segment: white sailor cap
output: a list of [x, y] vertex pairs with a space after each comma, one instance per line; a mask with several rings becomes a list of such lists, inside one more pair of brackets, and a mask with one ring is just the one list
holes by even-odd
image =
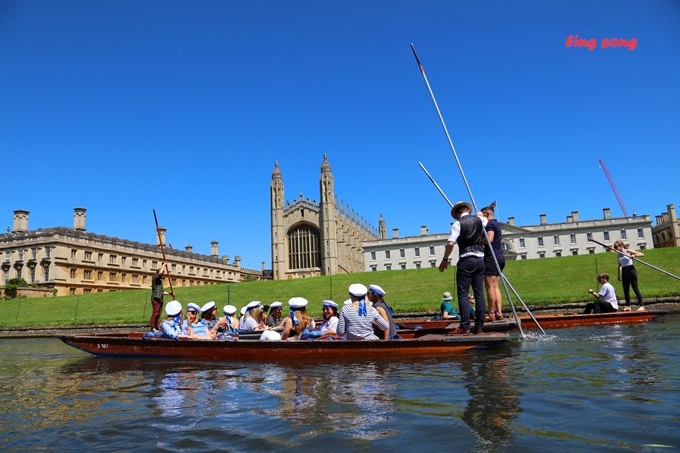
[[338, 308], [338, 304], [330, 300], [323, 300], [322, 303], [325, 308], [327, 306], [330, 307]]
[[288, 302], [289, 306], [294, 309], [297, 308], [301, 308], [305, 307], [308, 303], [309, 302], [305, 299], [301, 297], [292, 297]]
[[354, 296], [357, 297], [364, 297], [368, 291], [365, 285], [358, 283], [357, 284], [353, 284], [349, 286], [349, 293]]
[[252, 309], [260, 307], [261, 305], [260, 301], [252, 301], [246, 305], [247, 309], [248, 310], [252, 310]]
[[226, 305], [223, 309], [225, 315], [230, 315], [230, 316], [236, 313], [237, 310], [235, 306], [231, 305]]
[[173, 300], [166, 305], [166, 313], [170, 316], [175, 316], [179, 314], [182, 310], [182, 306], [180, 302], [175, 300]]
[[373, 284], [372, 284], [369, 286], [369, 290], [381, 296], [385, 296], [386, 294], [386, 292], [380, 286]]
[[201, 312], [206, 312], [212, 309], [216, 305], [214, 301], [210, 301], [201, 307]]
[[241, 315], [245, 315], [246, 312], [248, 307], [247, 306], [243, 306], [245, 307], [242, 307], [240, 311]]
[[187, 304], [187, 310], [192, 309], [196, 311], [196, 312], [200, 312], [201, 311], [200, 307], [196, 304], [192, 302], [191, 302]]
[[276, 301], [270, 305], [270, 309], [282, 308], [282, 302]]

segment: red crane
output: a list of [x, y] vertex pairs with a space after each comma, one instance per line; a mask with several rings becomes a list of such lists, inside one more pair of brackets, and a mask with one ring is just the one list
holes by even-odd
[[604, 172], [613, 191], [622, 210], [625, 217], [630, 217], [620, 195], [617, 187], [612, 177], [607, 168], [601, 159], [598, 160]]

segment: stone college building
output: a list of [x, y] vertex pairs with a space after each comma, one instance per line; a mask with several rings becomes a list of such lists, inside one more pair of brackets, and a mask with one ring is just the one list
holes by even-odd
[[[20, 277], [38, 288], [56, 290], [56, 295], [62, 295], [150, 288], [152, 276], [164, 260], [157, 240], [155, 245], [141, 243], [87, 232], [85, 226], [86, 208], [74, 208], [74, 228], [64, 227], [28, 229], [29, 211], [15, 210], [12, 230], [0, 235], [0, 283], [3, 287], [9, 279]], [[230, 265], [228, 256], [218, 257], [218, 241], [211, 241], [211, 256], [193, 253], [191, 245], [184, 250], [166, 249], [166, 254], [174, 287], [209, 285], [219, 283], [240, 282], [248, 276], [252, 279], [262, 279], [262, 271], [241, 268], [239, 255]], [[161, 227], [161, 237], [165, 245], [165, 229]]]
[[284, 202], [284, 187], [282, 174], [276, 161], [270, 186], [272, 263], [273, 279], [278, 280], [344, 273], [363, 272], [365, 268], [363, 242], [385, 238], [385, 223], [381, 216], [378, 230], [371, 226], [367, 221], [341, 202], [339, 207], [334, 188], [334, 181], [329, 162], [324, 154], [319, 185], [319, 202], [306, 198], [301, 194], [299, 199]]

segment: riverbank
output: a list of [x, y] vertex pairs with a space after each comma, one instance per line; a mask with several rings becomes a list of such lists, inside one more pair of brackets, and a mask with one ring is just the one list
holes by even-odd
[[[56, 335], [69, 335], [91, 333], [120, 332], [148, 332], [148, 325], [136, 323], [137, 324], [97, 324], [53, 326], [36, 326], [8, 328], [0, 328], [0, 338], [39, 338], [52, 337]], [[579, 313], [583, 311], [585, 303], [567, 303], [543, 306], [529, 307], [534, 314], [570, 313]], [[680, 313], [680, 299], [675, 297], [649, 299], [644, 305], [648, 310], [665, 311], [669, 313]], [[431, 318], [435, 313], [431, 311], [393, 315], [395, 319], [406, 319]], [[511, 310], [506, 308], [503, 313], [507, 316], [512, 316]], [[526, 310], [518, 309], [518, 314], [524, 314]]]
[[[194, 302], [201, 306], [209, 301], [215, 301], [220, 312], [226, 304], [234, 305], [239, 309], [255, 299], [267, 305], [275, 301], [287, 302], [292, 296], [301, 296], [310, 301], [307, 308], [312, 317], [322, 316], [322, 300], [329, 299], [339, 303], [348, 298], [347, 289], [351, 283], [378, 284], [387, 291], [386, 300], [398, 315], [433, 313], [438, 309], [444, 292], [455, 292], [455, 268], [441, 274], [437, 268], [356, 273], [300, 279], [182, 287], [175, 287], [176, 297], [185, 307], [188, 302]], [[46, 326], [93, 325], [145, 325], [151, 316], [150, 291], [141, 289], [133, 291], [110, 291], [101, 293], [0, 301], [0, 328], [13, 329], [20, 327], [33, 328]], [[551, 307], [567, 304], [569, 310], [593, 300], [588, 288], [598, 289], [594, 276], [604, 271], [615, 277], [617, 262], [614, 255], [595, 254], [508, 262], [504, 273], [529, 307]], [[659, 298], [674, 298], [680, 301], [680, 282], [643, 265], [638, 271], [645, 303], [651, 303]], [[651, 263], [675, 274], [680, 274], [680, 247], [645, 251], [645, 257]], [[623, 298], [623, 289], [620, 282], [613, 278], [613, 284], [619, 297]], [[503, 292], [504, 306], [508, 309], [507, 295]], [[518, 297], [513, 296], [516, 307]]]

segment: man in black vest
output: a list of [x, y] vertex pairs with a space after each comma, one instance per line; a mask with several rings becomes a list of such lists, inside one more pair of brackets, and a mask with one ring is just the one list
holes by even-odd
[[484, 236], [483, 230], [487, 222], [481, 213], [471, 217], [472, 207], [468, 202], [457, 202], [451, 210], [452, 217], [458, 221], [452, 223], [451, 233], [445, 249], [444, 257], [439, 267], [441, 273], [448, 267], [448, 259], [456, 243], [459, 244], [460, 251], [457, 266], [457, 290], [461, 320], [460, 326], [451, 333], [462, 334], [470, 333], [470, 304], [468, 298], [471, 285], [476, 299], [475, 324], [475, 333], [481, 333], [483, 329], [485, 310], [484, 287], [484, 274], [485, 270], [484, 257], [484, 248], [481, 242]]

